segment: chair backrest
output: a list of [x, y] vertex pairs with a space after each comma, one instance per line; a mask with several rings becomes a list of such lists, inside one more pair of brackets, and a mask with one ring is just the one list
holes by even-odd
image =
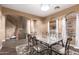
[[28, 39], [28, 45], [29, 47], [31, 42], [32, 44], [32, 36], [29, 34], [27, 35]]
[[65, 47], [65, 54], [68, 55], [69, 53], [70, 42], [72, 41], [72, 38], [67, 38], [67, 39]]
[[33, 36], [32, 39], [33, 46], [36, 46], [37, 44], [36, 36]]

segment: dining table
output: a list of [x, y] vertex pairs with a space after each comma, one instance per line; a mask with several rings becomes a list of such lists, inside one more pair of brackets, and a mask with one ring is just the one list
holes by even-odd
[[61, 38], [56, 37], [58, 38], [55, 37], [49, 37], [51, 36], [44, 37], [40, 36], [36, 36], [37, 40], [36, 38], [37, 42], [41, 42], [42, 44], [46, 44], [48, 46], [49, 54], [50, 55], [52, 55], [52, 46], [60, 42], [62, 43], [62, 46], [64, 46], [63, 41], [63, 39]]

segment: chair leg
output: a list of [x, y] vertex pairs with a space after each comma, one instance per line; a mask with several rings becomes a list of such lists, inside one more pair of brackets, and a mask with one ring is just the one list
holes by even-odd
[[64, 47], [63, 40], [61, 40], [62, 44], [63, 48]]

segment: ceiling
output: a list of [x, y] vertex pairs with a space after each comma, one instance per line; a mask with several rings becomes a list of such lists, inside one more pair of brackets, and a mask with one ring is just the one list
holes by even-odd
[[[45, 17], [49, 15], [53, 14], [60, 11], [73, 6], [76, 4], [54, 4], [50, 5], [50, 9], [47, 11], [42, 11], [41, 9], [41, 5], [39, 4], [2, 4], [2, 6], [16, 10], [27, 13], [38, 16]], [[56, 6], [60, 6], [60, 8], [59, 9], [55, 9]]]

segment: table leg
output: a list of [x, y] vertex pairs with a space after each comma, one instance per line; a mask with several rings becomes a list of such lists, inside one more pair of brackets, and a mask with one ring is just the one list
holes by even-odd
[[49, 50], [49, 55], [52, 55], [52, 47], [50, 46], [48, 46]]

